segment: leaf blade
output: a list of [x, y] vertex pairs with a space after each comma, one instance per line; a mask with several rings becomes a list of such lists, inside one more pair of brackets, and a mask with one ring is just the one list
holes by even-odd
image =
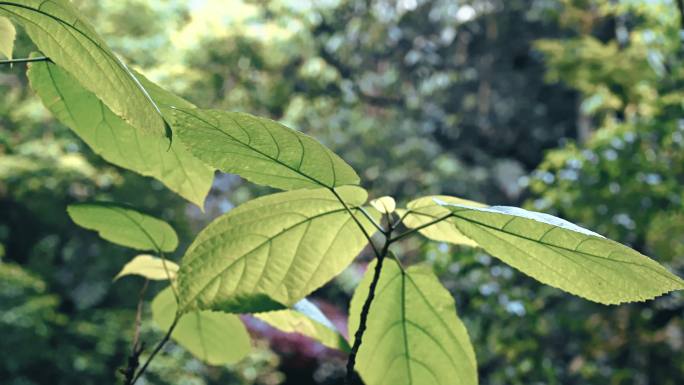
[[512, 207], [494, 206], [483, 208], [445, 204], [454, 214], [453, 224], [463, 233], [477, 242], [484, 250], [508, 264], [543, 283], [598, 303], [607, 304], [649, 300], [671, 291], [684, 289], [684, 281], [651, 259], [630, 248], [566, 221], [553, 216]]
[[338, 156], [311, 137], [269, 119], [254, 116], [244, 113], [209, 110], [175, 108], [174, 126], [179, 128], [178, 134], [194, 155], [224, 172], [237, 174], [255, 183], [285, 190], [326, 187], [331, 188], [346, 185], [358, 185], [359, 178], [355, 171]]
[[[209, 309], [236, 312], [256, 312], [282, 309], [293, 305], [344, 269], [366, 244], [366, 239], [339, 201], [326, 188], [278, 193], [255, 199], [230, 211], [202, 230], [183, 257], [179, 274], [179, 293], [182, 310]], [[361, 187], [339, 187], [338, 192], [349, 205], [358, 206], [365, 202], [367, 194]], [[363, 218], [359, 218], [368, 232], [373, 230], [372, 224]], [[272, 250], [279, 250], [275, 256]]]
[[[156, 179], [173, 191], [201, 208], [212, 183], [214, 171], [192, 155], [180, 141], [175, 140], [170, 143], [162, 136], [149, 134], [132, 126], [115, 114], [94, 94], [82, 87], [73, 76], [53, 63], [43, 62], [29, 65], [28, 76], [32, 87], [46, 106], [60, 122], [69, 127], [97, 153], [109, 162], [119, 166]], [[162, 89], [138, 74], [141, 81], [149, 91], [151, 96], [161, 105], [193, 105]]]
[[103, 202], [81, 203], [69, 205], [66, 210], [75, 223], [84, 228], [96, 231], [104, 239], [120, 245], [139, 250], [146, 250], [168, 252], [174, 251], [178, 244], [178, 238], [174, 230], [168, 223], [125, 206]]
[[10, 20], [5, 17], [0, 17], [0, 57], [3, 56], [8, 59], [12, 59], [15, 37], [16, 39], [16, 31], [13, 25]]
[[[408, 203], [406, 215], [403, 222], [408, 228], [415, 228], [447, 215], [449, 214], [449, 210], [436, 203], [435, 200], [451, 203], [462, 204], [478, 207], [486, 206], [480, 203], [446, 195], [435, 195], [433, 196], [427, 196], [416, 199]], [[443, 221], [422, 229], [418, 231], [427, 238], [440, 242], [446, 242], [458, 245], [463, 245], [472, 247], [476, 247], [477, 243], [460, 232], [454, 225], [450, 223], [450, 218]]]
[[142, 254], [135, 257], [125, 265], [119, 273], [114, 278], [115, 281], [125, 276], [132, 275], [138, 275], [150, 280], [162, 280], [175, 279], [179, 267], [176, 263], [149, 255]]
[[[243, 323], [237, 316], [230, 314], [208, 311], [188, 313], [181, 317], [171, 337], [176, 342], [202, 361], [211, 365], [231, 364], [239, 361], [248, 355], [251, 349], [251, 340]], [[176, 314], [177, 306], [170, 286], [158, 294], [152, 302], [152, 312], [155, 323], [163, 330], [168, 330]]]
[[111, 110], [134, 126], [151, 134], [170, 136], [170, 131], [158, 108], [145, 89], [120, 59], [112, 52], [89, 24], [80, 17], [78, 12], [68, 0], [16, 0], [1, 2], [0, 7], [0, 15], [8, 16], [21, 25], [39, 49], [53, 61], [77, 78], [84, 87], [98, 96]]
[[[464, 325], [457, 316], [453, 299], [430, 270], [422, 266], [413, 266], [404, 272], [394, 260], [388, 258], [379, 279], [375, 297], [369, 312], [366, 331], [357, 358], [357, 370], [367, 385], [376, 385], [389, 383], [399, 385], [426, 384], [477, 385], [477, 371], [474, 352]], [[349, 334], [353, 334], [358, 327], [360, 312], [368, 292], [376, 261], [369, 265], [366, 274], [353, 296], [350, 308]]]

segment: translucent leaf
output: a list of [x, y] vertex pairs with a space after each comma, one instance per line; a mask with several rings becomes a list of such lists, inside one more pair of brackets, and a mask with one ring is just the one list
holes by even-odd
[[10, 20], [4, 17], [0, 17], [0, 57], [4, 57], [11, 60], [13, 54], [14, 42], [16, 35], [16, 31], [13, 25]]
[[15, 0], [0, 2], [0, 15], [8, 16], [22, 26], [39, 49], [54, 62], [69, 72], [87, 89], [95, 94], [115, 113], [123, 118], [137, 128], [153, 134], [170, 136], [170, 132], [157, 107], [144, 88], [132, 74], [123, 62], [112, 52], [89, 24], [79, 17], [79, 13], [71, 4], [69, 0]]
[[[182, 316], [171, 336], [173, 340], [183, 347], [200, 360], [211, 365], [219, 365], [235, 363], [247, 356], [251, 349], [251, 343], [249, 335], [244, 325], [238, 316], [225, 313], [209, 311], [190, 312]], [[176, 314], [177, 306], [171, 289], [167, 288], [158, 294], [152, 302], [152, 312], [155, 323], [163, 330], [168, 330], [173, 321]]]
[[[185, 310], [208, 309], [242, 313], [276, 310], [290, 307], [343, 270], [363, 248], [367, 243], [363, 234], [338, 200], [327, 188], [279, 193], [255, 199], [237, 207], [208, 225], [192, 243], [182, 260], [178, 278], [181, 308]], [[365, 203], [367, 193], [362, 188], [349, 186], [336, 189], [351, 208]], [[356, 215], [369, 233], [374, 227], [357, 212]]]
[[314, 339], [326, 346], [348, 352], [350, 348], [347, 341], [327, 317], [312, 303], [305, 298], [296, 303], [291, 309], [266, 312], [254, 314], [255, 317], [282, 331], [289, 333], [298, 333]]
[[116, 280], [124, 276], [131, 275], [136, 275], [144, 277], [151, 280], [160, 280], [175, 279], [179, 266], [174, 262], [149, 255], [143, 255], [139, 255], [134, 258], [124, 266], [114, 279]]
[[286, 190], [305, 188], [333, 187], [358, 184], [359, 178], [353, 169], [339, 157], [316, 140], [308, 136], [272, 120], [242, 113], [213, 110], [187, 109], [176, 109], [174, 125], [183, 141], [194, 155], [224, 172], [237, 174], [255, 183]]
[[453, 212], [453, 225], [461, 232], [476, 242], [489, 253], [521, 271], [544, 283], [599, 303], [608, 304], [647, 300], [674, 290], [684, 289], [684, 282], [656, 262], [634, 250], [562, 219], [546, 214], [529, 211], [520, 208], [496, 206], [481, 208], [440, 202]]
[[97, 231], [102, 238], [111, 242], [134, 249], [170, 252], [176, 249], [178, 242], [177, 235], [170, 225], [161, 220], [134, 210], [125, 206], [102, 202], [96, 203], [85, 203], [68, 205], [67, 211], [74, 222], [80, 226], [88, 229]]
[[[147, 176], [154, 177], [178, 194], [201, 207], [212, 183], [214, 171], [192, 155], [179, 140], [175, 140], [169, 145], [169, 141], [162, 136], [150, 134], [135, 128], [109, 110], [95, 95], [84, 88], [67, 72], [53, 63], [42, 62], [30, 64], [28, 75], [32, 86], [47, 107], [62, 123], [72, 129], [97, 153], [109, 162]], [[192, 106], [191, 104], [151, 83], [141, 75], [137, 75], [155, 101], [161, 106], [169, 105]]]
[[[403, 385], [433, 384], [438, 385], [475, 385], [478, 381], [475, 355], [464, 325], [457, 315], [453, 298], [428, 267], [414, 266], [404, 272], [394, 260], [387, 258], [376, 288], [376, 294], [368, 315], [367, 326], [357, 358], [356, 369], [367, 385], [378, 385], [382, 384]], [[376, 262], [369, 265], [365, 276], [354, 294], [350, 307], [349, 335], [354, 335], [358, 327], [361, 309], [368, 293]]]
[[388, 214], [394, 212], [396, 208], [396, 202], [392, 197], [388, 196], [384, 196], [373, 200], [370, 203], [375, 209], [382, 213]]
[[[447, 215], [451, 212], [437, 203], [436, 204], [435, 199], [444, 202], [459, 204], [463, 204], [476, 207], [485, 207], [481, 203], [444, 195], [433, 195], [419, 198], [410, 202], [407, 206], [408, 211], [401, 211], [400, 216], [406, 213], [403, 222], [408, 228], [415, 228]], [[430, 239], [441, 242], [446, 242], [459, 245], [464, 245], [474, 247], [478, 244], [464, 235], [448, 219], [419, 230], [421, 234]]]

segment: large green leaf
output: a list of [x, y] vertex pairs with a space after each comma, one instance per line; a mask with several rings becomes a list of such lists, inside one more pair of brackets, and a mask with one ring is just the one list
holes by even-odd
[[[486, 206], [479, 203], [445, 195], [434, 195], [419, 198], [408, 203], [406, 211], [402, 210], [398, 213], [405, 216], [403, 222], [408, 228], [415, 228], [450, 214], [450, 211], [436, 203], [435, 199], [444, 202], [480, 207]], [[475, 242], [464, 235], [448, 219], [419, 230], [421, 234], [430, 239], [441, 242], [447, 242], [455, 244], [471, 246], [478, 246]]]
[[[290, 307], [343, 270], [363, 248], [367, 244], [363, 234], [338, 200], [326, 189], [313, 189], [273, 194], [247, 202], [215, 220], [198, 235], [183, 257], [178, 277], [181, 307], [184, 311], [199, 309], [208, 309], [242, 313], [276, 310]], [[349, 206], [358, 206], [365, 202], [367, 194], [361, 187], [346, 186], [336, 190]], [[357, 217], [369, 233], [373, 230], [372, 224], [356, 212]]]
[[[157, 179], [178, 194], [201, 207], [212, 183], [214, 171], [192, 155], [178, 140], [174, 140], [169, 147], [169, 142], [163, 136], [150, 134], [135, 128], [116, 115], [92, 93], [84, 88], [67, 72], [53, 63], [42, 62], [31, 64], [28, 74], [32, 86], [44, 103], [61, 122], [72, 129], [97, 153], [111, 163]], [[165, 110], [166, 105], [192, 107], [191, 104], [151, 83], [141, 75], [137, 75], [152, 97]]]
[[0, 17], [0, 57], [3, 56], [11, 60], [14, 46], [14, 42], [16, 35], [16, 31], [13, 25], [10, 20], [4, 17]]
[[0, 1], [0, 15], [8, 16], [21, 25], [39, 49], [53, 61], [69, 72], [87, 89], [95, 94], [115, 113], [139, 129], [158, 135], [170, 135], [170, 130], [163, 119], [159, 110], [145, 89], [119, 58], [112, 52], [89, 24], [79, 16], [78, 12], [71, 4], [69, 0], [15, 0], [13, 1]]
[[453, 225], [461, 232], [473, 240], [485, 250], [506, 263], [544, 283], [599, 303], [608, 304], [646, 300], [674, 290], [684, 289], [684, 282], [653, 260], [628, 247], [554, 216], [513, 207], [495, 206], [484, 208], [444, 203], [453, 213]]
[[[465, 327], [457, 315], [453, 298], [428, 267], [415, 265], [404, 272], [393, 259], [387, 259], [379, 279], [374, 300], [371, 305], [367, 321], [367, 326], [357, 358], [357, 370], [367, 385], [391, 384], [396, 385], [477, 385], [477, 372], [475, 355]], [[368, 293], [376, 262], [372, 262], [354, 295], [350, 307], [349, 335], [354, 335], [359, 325], [360, 313]]]
[[350, 347], [347, 341], [327, 317], [312, 303], [305, 298], [296, 303], [291, 309], [266, 312], [254, 314], [255, 317], [282, 331], [290, 333], [298, 333], [310, 337], [331, 348], [338, 349], [344, 351], [349, 351]]
[[254, 116], [244, 113], [208, 110], [178, 108], [175, 114], [174, 125], [184, 143], [188, 145], [192, 153], [212, 166], [225, 172], [237, 174], [255, 183], [287, 190], [303, 188], [333, 187], [358, 184], [359, 178], [353, 169], [335, 154], [311, 137], [269, 119]]
[[138, 275], [150, 280], [171, 280], [175, 279], [179, 266], [175, 263], [171, 261], [149, 255], [142, 254], [137, 256], [125, 265], [120, 272], [116, 275], [115, 280], [128, 275]]
[[[250, 338], [244, 325], [238, 316], [225, 313], [209, 311], [190, 312], [182, 316], [171, 336], [173, 340], [186, 349], [201, 361], [213, 365], [218, 365], [234, 363], [244, 358], [251, 350]], [[155, 323], [163, 330], [168, 330], [173, 321], [176, 314], [177, 306], [171, 288], [167, 288], [158, 294], [152, 302], [152, 312]]]
[[135, 249], [168, 252], [174, 251], [178, 244], [178, 238], [172, 227], [167, 223], [161, 220], [134, 210], [125, 206], [102, 202], [95, 203], [84, 203], [68, 205], [67, 211], [74, 222], [80, 226], [88, 229], [97, 231], [102, 238], [117, 244]]

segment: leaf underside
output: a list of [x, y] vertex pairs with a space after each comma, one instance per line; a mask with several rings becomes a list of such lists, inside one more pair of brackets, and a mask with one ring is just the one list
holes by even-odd
[[161, 220], [134, 210], [125, 206], [102, 202], [96, 203], [83, 203], [69, 205], [67, 209], [68, 213], [74, 222], [80, 226], [88, 229], [97, 231], [102, 238], [116, 244], [139, 250], [170, 252], [174, 251], [178, 244], [178, 238], [172, 227], [167, 223]]
[[244, 113], [210, 110], [179, 108], [175, 110], [173, 124], [178, 130], [178, 134], [193, 154], [213, 167], [225, 172], [237, 174], [254, 183], [285, 190], [326, 187], [331, 188], [346, 185], [358, 185], [359, 177], [351, 167], [338, 156], [311, 137], [269, 119], [254, 116]]
[[684, 289], [684, 281], [653, 260], [628, 247], [551, 215], [533, 212], [518, 208], [495, 206], [487, 208], [479, 208], [462, 205], [446, 205], [453, 213], [453, 223], [456, 228], [492, 255], [541, 282], [587, 299], [604, 304], [618, 304], [623, 302], [644, 301], [674, 290]]
[[254, 314], [255, 317], [284, 332], [291, 333], [298, 333], [309, 337], [328, 347], [341, 350], [347, 352], [350, 348], [347, 341], [327, 317], [311, 302], [306, 299], [298, 301], [291, 309], [273, 311]]
[[[156, 178], [173, 191], [202, 208], [206, 196], [212, 184], [214, 171], [190, 153], [180, 141], [176, 140], [170, 142], [162, 136], [149, 134], [132, 126], [115, 114], [95, 95], [80, 85], [72, 75], [53, 63], [42, 62], [30, 64], [28, 75], [31, 85], [48, 109], [65, 125], [73, 130], [98, 154], [111, 163], [147, 176]], [[192, 106], [191, 104], [151, 83], [141, 75], [137, 75], [154, 99], [162, 106], [171, 105]]]
[[[244, 325], [238, 316], [231, 314], [209, 311], [199, 311], [186, 314], [181, 317], [171, 337], [176, 342], [202, 361], [211, 365], [231, 364], [239, 361], [249, 354], [251, 347], [251, 341], [248, 333]], [[163, 330], [168, 330], [175, 316], [177, 307], [171, 288], [167, 288], [158, 294], [151, 304], [154, 322]]]
[[[183, 258], [178, 276], [182, 311], [197, 309], [208, 309], [232, 312], [256, 312], [283, 309], [291, 306], [341, 272], [366, 245], [366, 238], [340, 203], [328, 189], [317, 189], [278, 193], [255, 199], [236, 208], [214, 221], [199, 234]], [[363, 204], [367, 196], [366, 191], [358, 187], [347, 186], [336, 190], [350, 207]], [[373, 230], [372, 224], [363, 218], [358, 218], [369, 233]]]
[[[368, 317], [367, 326], [357, 358], [357, 370], [367, 385], [421, 385], [425, 384], [444, 385], [476, 385], [478, 381], [475, 355], [464, 325], [457, 315], [453, 298], [429, 269], [423, 266], [414, 266], [403, 272], [394, 259], [386, 259]], [[349, 332], [352, 336], [358, 327], [361, 309], [367, 296], [376, 261], [368, 267], [367, 273], [354, 294], [350, 307]]]
[[94, 93], [115, 113], [137, 128], [156, 135], [171, 135], [167, 131], [168, 127], [162, 117], [158, 108], [149, 96], [146, 90], [133, 75], [122, 61], [112, 52], [89, 24], [78, 16], [78, 12], [68, 0], [17, 0], [0, 2], [0, 15], [9, 17], [21, 25], [38, 48], [55, 63], [70, 72], [85, 88]]

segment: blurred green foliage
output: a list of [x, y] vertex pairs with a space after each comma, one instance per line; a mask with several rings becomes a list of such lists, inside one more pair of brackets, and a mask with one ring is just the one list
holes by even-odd
[[[147, 76], [199, 105], [271, 116], [318, 138], [358, 169], [372, 195], [392, 195], [401, 203], [419, 194], [444, 193], [497, 204], [519, 204], [556, 214], [635, 247], [682, 274], [684, 270], [684, 217], [682, 208], [684, 168], [684, 75], [681, 26], [675, 0], [513, 0], [293, 1], [281, 0], [237, 1], [228, 6], [223, 1], [109, 0], [76, 2], [115, 50]], [[154, 181], [106, 164], [70, 131], [53, 120], [27, 86], [23, 65], [0, 69], [0, 252], [0, 351], [9, 352], [0, 365], [0, 382], [11, 384], [110, 384], [129, 353], [135, 304], [142, 281], [129, 277], [112, 284], [112, 278], [135, 253], [98, 240], [95, 234], [76, 227], [66, 216], [66, 204], [93, 199], [127, 202], [172, 223], [181, 240], [180, 251], [209, 219], [264, 191], [227, 174], [218, 176], [203, 214]], [[428, 243], [417, 238], [401, 245], [409, 259], [430, 261], [453, 294], [473, 341], [480, 366], [480, 383], [487, 385], [519, 384], [676, 385], [684, 382], [684, 295], [676, 293], [648, 303], [605, 308], [543, 286], [476, 250]], [[256, 323], [257, 346], [248, 360], [228, 367], [206, 367], [173, 344], [152, 364], [148, 384], [341, 384], [343, 361], [340, 356], [304, 341], [268, 334]], [[361, 262], [316, 294], [331, 305], [328, 313], [342, 313], [360, 276]], [[14, 57], [26, 57], [34, 49], [20, 29]], [[143, 325], [143, 340], [153, 342], [161, 338], [150, 322]]]

